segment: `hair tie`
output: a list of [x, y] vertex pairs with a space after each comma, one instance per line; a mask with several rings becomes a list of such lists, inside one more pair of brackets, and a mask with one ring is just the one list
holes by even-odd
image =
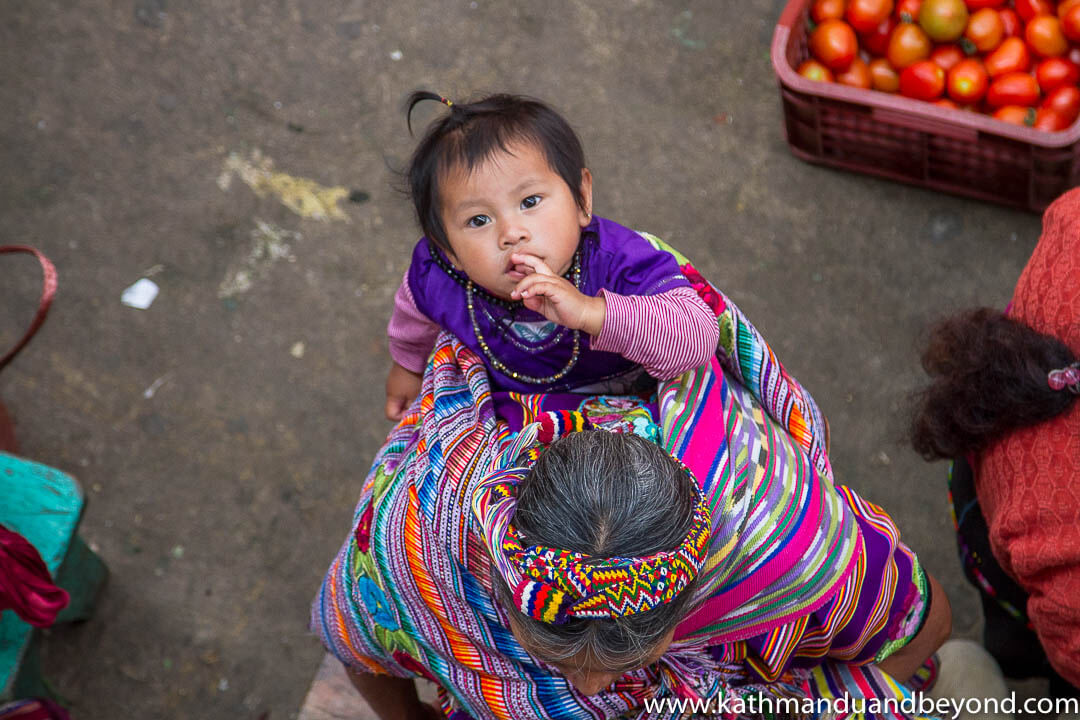
[[449, 108], [453, 108], [453, 102], [445, 97], [441, 96], [439, 96], [439, 100]]
[[1069, 391], [1075, 394], [1080, 394], [1080, 362], [1075, 362], [1063, 368], [1050, 371], [1048, 375], [1048, 384], [1050, 388], [1056, 391], [1064, 390], [1067, 386]]

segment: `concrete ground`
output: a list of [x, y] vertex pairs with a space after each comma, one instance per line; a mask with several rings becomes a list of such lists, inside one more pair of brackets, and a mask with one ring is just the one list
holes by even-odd
[[[597, 212], [666, 238], [682, 249], [747, 312], [830, 417], [837, 477], [888, 509], [952, 598], [957, 636], [977, 636], [979, 612], [956, 562], [941, 464], [927, 466], [903, 442], [908, 394], [921, 382], [916, 346], [930, 320], [973, 303], [1002, 307], [1039, 233], [1039, 216], [805, 164], [788, 153], [768, 45], [784, 0], [555, 0], [539, 3], [450, 0], [131, 0], [76, 3], [53, 0], [6, 0], [0, 12], [0, 242], [36, 244], [54, 258], [61, 288], [49, 320], [35, 342], [4, 374], [0, 394], [15, 418], [23, 454], [77, 475], [90, 497], [82, 531], [113, 572], [93, 621], [48, 634], [44, 668], [79, 720], [121, 717], [279, 720], [294, 717], [324, 651], [306, 631], [309, 603], [346, 532], [364, 474], [388, 426], [382, 415], [386, 318], [417, 232], [408, 203], [392, 187], [412, 144], [399, 105], [409, 91], [423, 86], [456, 98], [498, 89], [531, 93], [557, 105], [580, 131], [595, 178]], [[13, 342], [32, 313], [38, 280], [31, 260], [4, 256], [0, 270], [0, 346]], [[121, 291], [141, 278], [152, 278], [161, 292], [146, 311], [121, 305]]]

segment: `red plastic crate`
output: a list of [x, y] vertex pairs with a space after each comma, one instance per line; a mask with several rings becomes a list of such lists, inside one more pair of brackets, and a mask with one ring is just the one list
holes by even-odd
[[793, 154], [809, 162], [860, 172], [1039, 212], [1065, 191], [1080, 184], [1080, 120], [1062, 132], [1049, 132], [1003, 123], [987, 115], [946, 108], [900, 96], [806, 79], [795, 71], [809, 56], [807, 44], [807, 18], [812, 0], [789, 0], [775, 30], [771, 52], [773, 65], [779, 81], [788, 143]]

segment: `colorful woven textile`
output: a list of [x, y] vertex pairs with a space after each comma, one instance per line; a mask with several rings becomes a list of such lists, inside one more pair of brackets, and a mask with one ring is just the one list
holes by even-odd
[[[518, 483], [522, 479], [519, 467], [495, 472], [481, 482], [473, 496], [473, 511], [483, 534], [488, 552], [503, 579], [512, 590], [517, 609], [525, 615], [546, 623], [562, 624], [572, 617], [595, 618], [621, 617], [649, 610], [675, 599], [697, 576], [708, 552], [711, 536], [709, 501], [699, 489], [692, 527], [680, 548], [643, 557], [618, 557], [596, 558], [559, 548], [523, 545], [521, 537], [512, 524]], [[526, 431], [541, 443], [550, 443], [568, 431], [581, 431], [587, 425], [581, 412], [549, 412]]]
[[[820, 415], [810, 396], [785, 372], [754, 329], [728, 300], [705, 284], [698, 290], [717, 312], [722, 331], [716, 361], [661, 388], [658, 425], [648, 403], [632, 398], [491, 395], [482, 360], [447, 334], [440, 337], [425, 373], [420, 397], [379, 452], [362, 490], [350, 536], [331, 566], [312, 611], [312, 626], [337, 657], [354, 669], [428, 678], [442, 688], [447, 716], [482, 718], [613, 718], [646, 716], [646, 702], [659, 698], [795, 696], [842, 692], [826, 673], [815, 676], [788, 668], [796, 637], [821, 644], [819, 658], [844, 626], [858, 624], [859, 648], [867, 648], [865, 635], [905, 637], [893, 619], [916, 600], [902, 577], [864, 586], [864, 535], [852, 498], [833, 489]], [[471, 508], [479, 486], [497, 472], [523, 472], [517, 464], [544, 429], [538, 418], [575, 428], [566, 410], [580, 411], [599, 429], [634, 432], [658, 440], [690, 467], [709, 499], [713, 524], [708, 557], [699, 580], [698, 609], [677, 629], [676, 642], [657, 664], [628, 673], [596, 696], [579, 695], [555, 669], [525, 654], [508, 629], [505, 613], [492, 598], [492, 563]], [[764, 639], [785, 649], [764, 680], [748, 663], [748, 638]], [[873, 668], [845, 671], [855, 694], [888, 684]], [[895, 528], [869, 511], [865, 521], [897, 548]], [[805, 619], [816, 611], [830, 614], [812, 628]], [[861, 600], [870, 609], [852, 623]], [[693, 268], [679, 259], [691, 280]], [[496, 413], [512, 404], [515, 412]]]

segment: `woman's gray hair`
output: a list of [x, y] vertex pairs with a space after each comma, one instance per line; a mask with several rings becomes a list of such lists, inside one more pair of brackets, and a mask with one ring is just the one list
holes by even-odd
[[[514, 523], [526, 545], [542, 545], [581, 553], [598, 558], [643, 556], [675, 549], [687, 538], [698, 496], [689, 473], [657, 445], [635, 435], [596, 431], [568, 433], [543, 452], [519, 486]], [[685, 616], [694, 588], [693, 583], [671, 602], [638, 614], [609, 619], [572, 618], [563, 625], [547, 624], [520, 613], [514, 606], [511, 589], [495, 574], [496, 593], [530, 651], [545, 661], [559, 662], [583, 652], [612, 672], [635, 669]]]

